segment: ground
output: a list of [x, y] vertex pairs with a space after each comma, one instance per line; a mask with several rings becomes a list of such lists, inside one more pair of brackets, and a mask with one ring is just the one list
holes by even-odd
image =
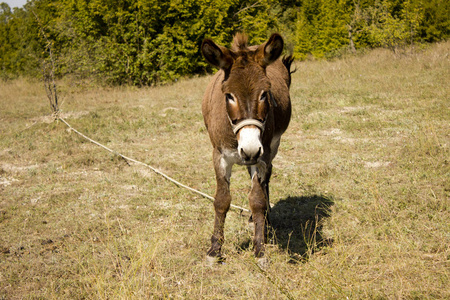
[[[324, 299], [413, 298], [440, 299], [449, 298], [450, 218], [449, 206], [450, 82], [449, 42], [395, 54], [385, 50], [377, 50], [333, 61], [297, 61], [291, 89], [293, 116], [289, 129], [282, 138], [279, 154], [275, 160], [271, 189], [273, 227], [267, 253], [271, 265], [264, 271], [255, 264], [246, 214], [230, 210], [225, 227], [225, 264], [210, 266], [204, 261], [213, 225], [213, 206], [209, 200], [176, 186], [144, 167], [124, 160], [87, 141], [51, 117], [50, 106], [41, 83], [23, 79], [0, 83], [0, 287], [0, 299], [114, 299], [165, 298]], [[118, 87], [96, 87], [65, 80], [59, 82], [61, 116], [79, 131], [120, 153], [151, 165], [185, 184], [212, 195], [215, 187], [211, 158], [212, 150], [201, 116], [201, 100], [210, 76], [181, 80], [173, 85], [148, 88]], [[248, 208], [247, 196], [250, 186], [246, 169], [235, 166], [232, 177], [233, 204]]]

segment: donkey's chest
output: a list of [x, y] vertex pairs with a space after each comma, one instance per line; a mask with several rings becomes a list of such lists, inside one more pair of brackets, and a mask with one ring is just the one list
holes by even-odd
[[250, 173], [250, 175], [253, 178], [254, 173], [258, 173], [258, 176], [263, 180], [265, 179], [267, 164], [268, 163], [261, 159], [255, 164], [249, 165], [245, 163], [239, 155], [237, 149], [226, 149], [222, 151], [219, 163], [219, 169], [222, 174], [221, 175], [225, 177], [228, 182], [230, 182], [232, 167], [235, 164], [248, 166]]
[[238, 164], [242, 165], [242, 158], [239, 156], [238, 151], [236, 148], [229, 148], [227, 149], [222, 149], [221, 158], [222, 165], [231, 165]]

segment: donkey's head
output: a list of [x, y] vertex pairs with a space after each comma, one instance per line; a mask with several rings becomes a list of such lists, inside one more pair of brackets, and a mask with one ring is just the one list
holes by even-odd
[[247, 37], [242, 34], [237, 34], [234, 39], [232, 49], [219, 46], [209, 39], [203, 41], [201, 49], [204, 56], [208, 62], [224, 71], [225, 75], [221, 88], [231, 126], [238, 142], [238, 152], [244, 164], [255, 164], [264, 151], [261, 140], [271, 105], [270, 79], [266, 76], [266, 67], [278, 59], [283, 49], [283, 38], [278, 34], [272, 34], [268, 41], [258, 46], [247, 47]]

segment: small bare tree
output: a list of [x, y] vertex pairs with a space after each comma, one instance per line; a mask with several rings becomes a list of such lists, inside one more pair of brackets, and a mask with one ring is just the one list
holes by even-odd
[[43, 81], [45, 90], [55, 119], [57, 119], [59, 114], [58, 97], [57, 88], [55, 80], [55, 61], [54, 54], [52, 48], [52, 43], [45, 32], [44, 27], [36, 13], [33, 10], [33, 13], [38, 23], [40, 30], [40, 36], [44, 39], [45, 43], [45, 49], [48, 54], [48, 58], [44, 58], [42, 63]]

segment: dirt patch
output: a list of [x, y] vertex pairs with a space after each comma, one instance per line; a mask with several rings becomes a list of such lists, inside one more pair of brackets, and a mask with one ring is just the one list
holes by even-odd
[[17, 182], [20, 181], [16, 179], [11, 177], [4, 177], [0, 176], [0, 186], [10, 186], [13, 182]]
[[373, 162], [364, 162], [364, 166], [367, 168], [375, 168], [386, 167], [390, 165], [391, 163], [392, 162], [375, 161]]
[[0, 170], [2, 170], [9, 173], [21, 173], [25, 171], [28, 171], [34, 169], [36, 169], [40, 166], [36, 164], [23, 166], [10, 164], [8, 163], [2, 163], [0, 166]]

